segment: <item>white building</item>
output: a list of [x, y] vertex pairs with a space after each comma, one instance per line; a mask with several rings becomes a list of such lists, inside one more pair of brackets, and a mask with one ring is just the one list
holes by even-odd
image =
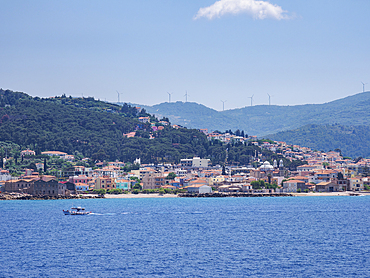
[[181, 167], [185, 167], [202, 168], [207, 168], [210, 162], [210, 159], [202, 159], [199, 157], [194, 157], [191, 159], [181, 159]]
[[212, 193], [212, 187], [205, 184], [196, 184], [194, 185], [190, 185], [187, 187], [188, 193]]
[[12, 178], [8, 170], [1, 170], [0, 173], [0, 181], [7, 181], [12, 179]]

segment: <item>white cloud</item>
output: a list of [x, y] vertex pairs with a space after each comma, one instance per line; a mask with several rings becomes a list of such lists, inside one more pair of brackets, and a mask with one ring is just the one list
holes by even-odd
[[204, 8], [200, 8], [196, 15], [194, 16], [194, 20], [204, 17], [210, 19], [218, 18], [226, 14], [234, 14], [247, 13], [255, 19], [261, 19], [270, 18], [278, 20], [284, 19], [288, 19], [287, 11], [284, 11], [280, 6], [272, 4], [266, 1], [250, 0], [219, 0], [212, 5]]

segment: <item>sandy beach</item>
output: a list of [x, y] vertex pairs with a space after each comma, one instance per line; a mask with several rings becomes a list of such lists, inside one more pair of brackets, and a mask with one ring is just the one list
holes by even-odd
[[174, 198], [179, 197], [175, 194], [161, 194], [157, 193], [149, 194], [144, 194], [141, 193], [137, 194], [106, 194], [104, 195], [106, 199], [125, 198]]

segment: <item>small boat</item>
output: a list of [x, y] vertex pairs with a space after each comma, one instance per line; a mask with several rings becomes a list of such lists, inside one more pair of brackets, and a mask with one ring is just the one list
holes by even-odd
[[85, 211], [85, 208], [79, 207], [73, 207], [69, 210], [63, 210], [64, 214], [67, 215], [87, 215], [93, 212], [89, 211], [91, 212], [88, 211]]

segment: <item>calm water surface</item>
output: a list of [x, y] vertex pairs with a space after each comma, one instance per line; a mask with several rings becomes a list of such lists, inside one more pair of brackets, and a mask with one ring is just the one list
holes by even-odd
[[[91, 200], [23, 201], [0, 201], [0, 277], [370, 277], [370, 197], [227, 198], [121, 199]], [[80, 204], [95, 213], [87, 216], [65, 216], [61, 210]]]

